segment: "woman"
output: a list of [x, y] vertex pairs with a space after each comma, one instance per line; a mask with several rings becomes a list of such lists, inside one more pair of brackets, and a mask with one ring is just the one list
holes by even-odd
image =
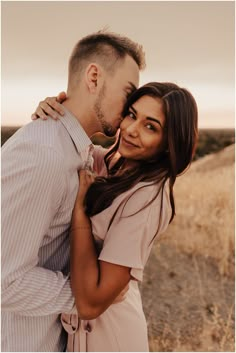
[[[138, 281], [142, 281], [143, 270], [148, 258], [154, 239], [162, 233], [173, 219], [175, 214], [173, 187], [177, 176], [183, 173], [190, 165], [195, 149], [197, 138], [197, 108], [194, 98], [187, 90], [170, 83], [148, 83], [134, 92], [125, 105], [118, 139], [109, 151], [99, 147], [95, 148], [94, 157], [94, 169], [98, 176], [94, 179], [90, 172], [80, 171], [80, 186], [73, 213], [71, 229], [71, 283], [76, 305], [81, 321], [75, 316], [62, 315], [62, 323], [68, 333], [68, 351], [148, 351], [147, 328], [138, 287]], [[124, 300], [116, 304], [112, 304], [117, 296], [129, 283], [129, 289]]]

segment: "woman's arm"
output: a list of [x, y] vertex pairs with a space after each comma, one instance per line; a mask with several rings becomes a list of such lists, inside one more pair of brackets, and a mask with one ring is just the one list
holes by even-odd
[[73, 213], [71, 231], [71, 281], [72, 291], [75, 298], [76, 305], [80, 318], [85, 319], [94, 319], [104, 312], [114, 301], [118, 295], [127, 285], [131, 278], [129, 267], [112, 264], [104, 261], [99, 261], [97, 258], [90, 220], [85, 213], [83, 204], [84, 196], [88, 188], [92, 181], [92, 177], [85, 171], [80, 171], [80, 184], [79, 191]]
[[47, 120], [49, 116], [50, 117], [55, 120], [57, 120], [62, 116], [64, 115], [64, 111], [61, 105], [62, 102], [66, 100], [67, 96], [65, 92], [64, 91], [59, 93], [57, 97], [48, 97], [44, 100], [40, 102], [35, 111], [31, 116], [31, 119], [34, 120], [40, 118], [43, 120]]

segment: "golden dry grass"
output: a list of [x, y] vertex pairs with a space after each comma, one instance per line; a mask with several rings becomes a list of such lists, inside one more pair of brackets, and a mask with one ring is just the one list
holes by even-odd
[[205, 257], [211, 257], [215, 259], [221, 274], [228, 274], [232, 266], [232, 261], [234, 253], [234, 228], [235, 230], [234, 217], [234, 174], [235, 170], [234, 159], [234, 144], [214, 155], [204, 157], [193, 164], [188, 172], [177, 179], [175, 191], [177, 216], [169, 228], [165, 235], [166, 241], [170, 240], [178, 249], [187, 253], [203, 255]]
[[193, 163], [189, 171], [177, 180], [175, 189], [176, 209], [177, 215], [161, 240], [155, 244], [146, 268], [144, 282], [141, 287], [144, 305], [144, 310], [148, 321], [149, 331], [149, 341], [151, 351], [209, 351], [213, 352], [224, 351], [234, 351], [234, 251], [235, 247], [234, 236], [234, 163], [235, 147], [232, 145], [217, 153], [205, 157]]

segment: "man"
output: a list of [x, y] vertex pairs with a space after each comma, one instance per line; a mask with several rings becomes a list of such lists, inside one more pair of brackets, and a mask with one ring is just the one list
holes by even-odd
[[120, 123], [122, 109], [128, 95], [139, 85], [139, 70], [144, 67], [144, 55], [140, 46], [127, 38], [107, 32], [99, 32], [81, 39], [73, 50], [69, 63], [67, 99], [64, 103], [64, 118], [57, 121], [50, 119], [46, 122], [39, 120], [30, 123], [19, 130], [4, 144], [2, 151], [2, 351], [64, 351], [66, 344], [66, 338], [60, 322], [60, 313], [64, 312], [71, 313], [74, 305], [69, 278], [69, 230], [72, 212], [78, 189], [78, 171], [90, 162], [91, 146], [90, 137], [97, 132], [102, 132], [109, 136], [114, 136]]

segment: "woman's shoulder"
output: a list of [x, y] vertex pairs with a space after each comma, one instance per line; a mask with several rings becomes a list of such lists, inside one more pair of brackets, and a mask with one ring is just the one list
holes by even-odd
[[131, 204], [127, 203], [128, 208], [128, 212], [130, 212], [133, 204], [133, 211], [138, 214], [139, 210], [145, 209], [145, 214], [143, 214], [147, 221], [147, 225], [148, 229], [158, 229], [158, 235], [164, 232], [168, 226], [171, 216], [171, 207], [169, 195], [169, 182], [168, 180], [164, 183], [158, 183], [155, 184], [151, 183], [139, 183], [136, 188], [137, 192], [134, 197], [130, 198]]
[[[146, 199], [150, 197], [154, 197], [154, 199], [156, 199], [160, 193], [161, 194], [163, 191], [163, 194], [168, 195], [169, 191], [168, 185], [168, 181], [167, 180], [164, 184], [162, 183], [144, 182], [146, 181], [142, 182], [140, 182], [138, 183], [127, 191], [126, 193], [132, 195], [132, 194], [137, 195], [138, 198], [144, 198]], [[153, 196], [156, 195], [156, 197]]]
[[160, 207], [162, 200], [166, 205], [168, 209], [169, 205], [169, 195], [167, 183], [166, 182], [162, 190], [162, 184], [154, 184], [150, 182], [140, 182], [131, 188], [127, 191], [121, 194], [119, 198], [120, 198], [119, 203], [125, 202], [124, 212], [126, 208], [128, 213], [137, 213], [140, 209], [148, 207], [148, 208], [155, 207]]

